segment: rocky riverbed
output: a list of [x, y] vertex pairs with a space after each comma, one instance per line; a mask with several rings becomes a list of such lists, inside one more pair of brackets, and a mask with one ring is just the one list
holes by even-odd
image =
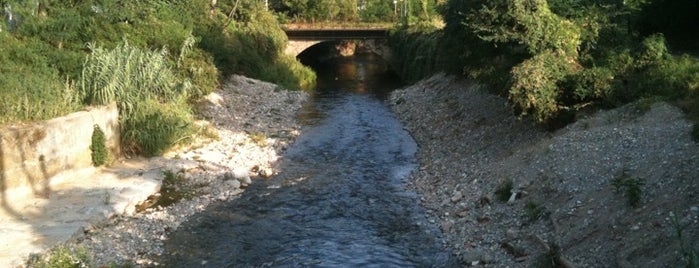
[[555, 132], [545, 132], [529, 122], [513, 116], [505, 99], [481, 92], [480, 85], [443, 75], [437, 75], [402, 90], [394, 91], [390, 99], [393, 110], [412, 134], [419, 146], [420, 170], [413, 174], [412, 184], [422, 196], [422, 202], [435, 222], [440, 224], [451, 248], [458, 254], [465, 265], [498, 267], [684, 267], [699, 250], [699, 145], [689, 138], [692, 125], [678, 108], [666, 103], [657, 103], [649, 107], [638, 104], [630, 104], [617, 109], [599, 112]]
[[[418, 156], [421, 167], [412, 174], [411, 186], [419, 192], [430, 219], [441, 227], [450, 249], [457, 254], [465, 266], [512, 267], [683, 267], [699, 250], [699, 181], [699, 146], [688, 137], [692, 125], [676, 107], [662, 102], [648, 107], [632, 104], [613, 110], [599, 112], [555, 132], [546, 132], [512, 115], [505, 99], [481, 92], [479, 85], [444, 75], [437, 75], [392, 94], [388, 102], [419, 145]], [[149, 161], [151, 167], [174, 172], [174, 186], [185, 199], [165, 207], [142, 205], [142, 212], [129, 216], [117, 216], [85, 229], [64, 245], [70, 249], [79, 249], [92, 257], [95, 265], [126, 264], [142, 267], [158, 266], [157, 257], [163, 253], [163, 241], [189, 217], [213, 203], [238, 198], [246, 185], [273, 173], [272, 164], [299, 133], [297, 113], [308, 96], [301, 92], [277, 91], [274, 85], [234, 75], [217, 91], [200, 104], [201, 128], [208, 128], [209, 137]]]

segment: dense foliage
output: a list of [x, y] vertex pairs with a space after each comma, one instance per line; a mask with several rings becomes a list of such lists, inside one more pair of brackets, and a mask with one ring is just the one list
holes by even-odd
[[[451, 0], [439, 7], [446, 24], [444, 28], [416, 35], [414, 30], [405, 29], [396, 33], [393, 38], [400, 60], [405, 61], [405, 66], [415, 66], [415, 58], [432, 57], [420, 60], [431, 64], [416, 66], [422, 70], [401, 71], [413, 80], [430, 72], [423, 68], [440, 69], [460, 73], [489, 85], [494, 92], [508, 97], [515, 110], [522, 115], [531, 115], [537, 122], [554, 127], [565, 123], [574, 118], [575, 113], [588, 107], [612, 107], [642, 98], [669, 100], [681, 100], [691, 113], [697, 113], [699, 82], [699, 64], [695, 58], [681, 53], [696, 53], [699, 49], [697, 30], [693, 14], [699, 14], [699, 6], [696, 1], [642, 0], [605, 0], [601, 1], [585, 0]], [[413, 49], [405, 49], [407, 39], [419, 43], [411, 45]], [[438, 53], [429, 53], [419, 48], [435, 48]]]
[[339, 21], [350, 22], [396, 22], [405, 19], [413, 22], [428, 21], [430, 18], [438, 16], [436, 6], [445, 0], [398, 0], [394, 1], [388, 0], [380, 1], [368, 0], [271, 0], [271, 8], [283, 14], [294, 22], [335, 22]]
[[216, 88], [220, 78], [236, 73], [276, 83], [290, 89], [311, 89], [315, 80], [313, 72], [282, 52], [288, 41], [275, 16], [266, 10], [262, 1], [227, 1], [195, 0], [191, 1], [177, 0], [138, 1], [110, 0], [61, 1], [55, 0], [0, 0], [2, 14], [0, 24], [0, 96], [4, 101], [0, 108], [0, 123], [41, 120], [69, 113], [88, 105], [116, 102], [119, 108], [125, 151], [150, 155], [157, 154], [174, 143], [187, 138], [191, 133], [191, 103]]

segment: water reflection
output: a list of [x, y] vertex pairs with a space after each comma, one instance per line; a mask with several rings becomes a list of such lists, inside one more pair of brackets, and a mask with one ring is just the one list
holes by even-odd
[[316, 62], [314, 68], [318, 76], [317, 87], [314, 91], [313, 100], [304, 106], [299, 116], [302, 123], [309, 125], [314, 125], [324, 118], [329, 108], [337, 105], [338, 101], [350, 94], [370, 95], [380, 100], [386, 100], [391, 91], [398, 88], [402, 85], [397, 75], [391, 70], [389, 65], [380, 57], [374, 54], [359, 54], [352, 57], [343, 57], [335, 58], [322, 62]]

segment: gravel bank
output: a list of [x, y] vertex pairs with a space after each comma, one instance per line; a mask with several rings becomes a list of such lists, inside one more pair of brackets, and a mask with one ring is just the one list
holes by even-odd
[[[677, 108], [665, 103], [658, 103], [647, 109], [632, 104], [609, 111], [601, 111], [551, 134], [513, 116], [504, 99], [480, 92], [478, 85], [443, 75], [437, 75], [404, 89], [395, 91], [389, 100], [393, 109], [420, 146], [418, 154], [421, 168], [413, 174], [412, 185], [421, 193], [423, 204], [444, 232], [450, 246], [460, 257], [465, 265], [497, 267], [553, 267], [544, 265], [554, 263], [579, 267], [680, 267], [687, 261], [683, 252], [699, 252], [699, 189], [699, 147], [689, 136], [692, 125]], [[640, 201], [636, 207], [629, 205], [630, 188], [640, 189]], [[504, 191], [502, 202], [495, 192], [507, 182], [512, 182], [513, 191]], [[677, 229], [682, 229], [682, 240], [677, 237]]]
[[141, 206], [142, 212], [129, 216], [117, 216], [89, 227], [74, 236], [65, 246], [71, 249], [81, 249], [94, 258], [92, 264], [96, 266], [115, 264], [127, 264], [139, 267], [158, 266], [154, 259], [163, 252], [163, 240], [190, 216], [205, 209], [214, 202], [230, 200], [239, 196], [247, 185], [274, 173], [271, 167], [281, 153], [298, 135], [300, 127], [295, 116], [308, 97], [307, 93], [278, 90], [276, 85], [239, 76], [233, 76], [224, 82], [221, 89], [209, 95], [199, 105], [199, 113], [204, 119], [197, 124], [207, 130], [209, 138], [203, 137], [184, 148], [180, 148], [159, 157], [149, 159], [148, 168], [174, 172], [177, 178], [173, 186], [184, 199], [166, 207], [144, 205], [156, 200], [146, 200]]

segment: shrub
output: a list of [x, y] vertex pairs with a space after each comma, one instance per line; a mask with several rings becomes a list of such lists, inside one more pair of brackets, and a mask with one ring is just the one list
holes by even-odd
[[658, 95], [667, 97], [670, 99], [675, 99], [685, 97], [699, 90], [699, 61], [692, 59], [690, 56], [684, 55], [682, 56], [669, 56], [657, 62], [639, 75], [638, 79], [635, 83], [636, 87], [646, 96]]
[[644, 183], [642, 179], [637, 177], [632, 177], [625, 173], [620, 176], [616, 178], [612, 181], [612, 185], [615, 187], [616, 191], [620, 191], [622, 187], [625, 188], [625, 193], [627, 197], [629, 205], [635, 208], [639, 207], [641, 203], [642, 195], [642, 187]]
[[525, 205], [525, 210], [527, 217], [530, 221], [534, 221], [539, 219], [544, 215], [545, 211], [544, 207], [532, 201], [528, 201]]
[[106, 141], [105, 134], [96, 123], [93, 128], [93, 133], [91, 139], [91, 143], [90, 147], [93, 166], [99, 166], [103, 165], [107, 162], [108, 156], [108, 152], [106, 146]]
[[76, 90], [70, 80], [61, 77], [58, 71], [51, 67], [43, 51], [50, 50], [48, 46], [40, 41], [32, 38], [20, 39], [6, 32], [0, 32], [0, 82], [0, 98], [4, 102], [0, 106], [0, 123], [24, 121], [42, 120], [64, 115], [78, 110], [82, 107]]
[[404, 29], [391, 33], [390, 44], [395, 55], [393, 64], [396, 71], [403, 80], [407, 82], [414, 82], [439, 71], [438, 61], [440, 60], [437, 51], [441, 37], [441, 32], [431, 31], [421, 31], [410, 29]]
[[669, 55], [665, 40], [662, 34], [655, 34], [645, 38], [641, 43], [640, 47], [641, 46], [637, 62], [641, 66], [651, 66], [660, 63], [663, 59]]
[[592, 67], [581, 71], [574, 74], [572, 78], [575, 86], [573, 91], [577, 99], [582, 101], [589, 100], [600, 100], [607, 99], [612, 94], [614, 74], [609, 68], [601, 67]]
[[287, 38], [275, 16], [271, 13], [266, 11], [261, 2], [243, 2], [239, 5], [233, 21], [223, 29], [230, 7], [220, 3], [216, 8], [227, 10], [219, 10], [214, 19], [207, 19], [194, 26], [194, 34], [202, 38], [198, 46], [210, 54], [221, 76], [226, 77], [232, 74], [241, 74], [253, 78], [278, 84], [287, 89], [302, 89], [307, 90], [314, 87], [316, 78], [312, 70], [298, 62], [293, 56], [284, 55], [283, 50], [287, 43]]
[[122, 144], [126, 152], [143, 153], [149, 156], [156, 155], [183, 138], [190, 134], [191, 112], [186, 102], [187, 91], [192, 85], [187, 81], [182, 81], [172, 72], [166, 57], [166, 51], [152, 51], [138, 49], [125, 42], [112, 50], [107, 50], [91, 45], [93, 53], [87, 58], [80, 85], [85, 97], [86, 102], [92, 104], [104, 104], [116, 101], [120, 111], [120, 119], [122, 134]]
[[495, 192], [497, 199], [503, 202], [507, 202], [509, 199], [512, 193], [513, 187], [513, 181], [508, 179], [501, 182], [498, 186]]
[[27, 267], [38, 268], [73, 268], [90, 267], [92, 261], [86, 250], [82, 249], [72, 250], [64, 246], [60, 246], [54, 249], [53, 249], [45, 256], [33, 256], [27, 263]]
[[509, 98], [515, 107], [522, 112], [522, 115], [532, 114], [538, 123], [547, 123], [556, 118], [561, 110], [567, 108], [560, 105], [559, 100], [561, 95], [559, 84], [568, 75], [572, 72], [572, 67], [570, 62], [564, 57], [553, 52], [545, 52], [536, 55], [530, 59], [526, 60], [519, 65], [514, 67], [511, 72], [512, 80], [512, 85], [509, 92]]
[[196, 47], [184, 48], [187, 46], [194, 46], [194, 38], [190, 37], [183, 44], [177, 63], [176, 73], [181, 80], [190, 79], [192, 86], [190, 90], [189, 96], [190, 101], [195, 101], [202, 97], [214, 91], [219, 85], [219, 72], [213, 62], [213, 58], [206, 52]]
[[125, 151], [138, 154], [143, 154], [147, 156], [153, 156], [161, 154], [170, 147], [184, 140], [193, 134], [192, 124], [193, 118], [186, 102], [184, 99], [178, 102], [166, 103], [159, 102], [152, 99], [150, 99], [137, 103], [133, 111], [128, 117], [121, 120], [122, 138], [122, 145]]

